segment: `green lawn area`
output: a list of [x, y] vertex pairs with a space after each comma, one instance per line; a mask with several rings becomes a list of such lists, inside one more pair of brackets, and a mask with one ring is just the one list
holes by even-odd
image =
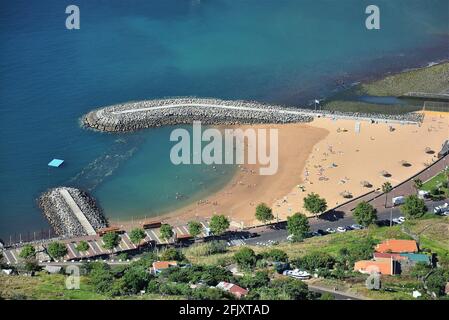
[[[43, 300], [101, 300], [110, 299], [110, 297], [95, 293], [92, 286], [89, 283], [87, 277], [81, 277], [80, 290], [66, 290], [65, 283], [66, 276], [62, 274], [51, 275], [44, 272], [39, 272], [36, 276], [32, 277], [26, 276], [12, 276], [0, 275], [0, 297], [3, 299], [20, 299]], [[180, 297], [173, 296], [167, 297], [163, 297], [159, 295], [151, 294], [143, 294], [145, 295], [126, 296], [113, 299], [151, 300], [170, 299], [179, 299]]]
[[449, 63], [438, 64], [438, 65], [400, 73], [388, 76], [384, 78], [377, 80], [365, 82], [338, 93], [323, 105], [323, 109], [350, 112], [378, 113], [391, 114], [401, 114], [416, 111], [422, 109], [421, 103], [417, 103], [401, 105], [384, 105], [357, 101], [353, 101], [352, 97], [357, 96], [399, 96], [409, 92], [419, 92], [438, 93], [448, 88], [447, 80], [449, 76]]
[[449, 62], [444, 63], [432, 66], [404, 72], [392, 75], [379, 80], [363, 83], [356, 87], [356, 91], [358, 94], [378, 96], [396, 96], [404, 94], [408, 92], [421, 92], [438, 93], [448, 88], [447, 80], [449, 76]]
[[[445, 172], [441, 172], [429, 180], [424, 183], [421, 189], [426, 191], [430, 191], [435, 188], [437, 188], [440, 184], [440, 187], [443, 183], [448, 181], [448, 178]], [[445, 192], [447, 194], [448, 192], [448, 188], [441, 188], [441, 190]]]

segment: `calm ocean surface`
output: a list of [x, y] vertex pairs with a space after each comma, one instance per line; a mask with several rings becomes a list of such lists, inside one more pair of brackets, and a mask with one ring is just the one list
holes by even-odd
[[[7, 240], [11, 234], [49, 228], [36, 205], [37, 196], [51, 186], [72, 185], [91, 190], [105, 210], [107, 216], [114, 219], [156, 215], [181, 206], [221, 187], [229, 180], [234, 167], [172, 166], [169, 160], [171, 128], [153, 129], [125, 135], [104, 134], [81, 129], [78, 119], [92, 108], [125, 101], [173, 96], [202, 96], [233, 99], [250, 99], [294, 105], [306, 104], [311, 98], [329, 96], [342, 83], [347, 84], [389, 72], [422, 65], [448, 57], [448, 0], [395, 0], [375, 1], [381, 10], [381, 31], [365, 30], [365, 8], [371, 2], [356, 0], [237, 0], [222, 0], [34, 1], [4, 0], [0, 5], [0, 237]], [[70, 4], [79, 5], [81, 13], [81, 30], [65, 30], [65, 7]], [[46, 165], [53, 157], [67, 160], [62, 168], [50, 170]]]

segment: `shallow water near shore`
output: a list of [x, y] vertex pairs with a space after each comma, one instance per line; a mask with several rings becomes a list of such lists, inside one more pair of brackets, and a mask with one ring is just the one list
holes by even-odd
[[[48, 188], [60, 185], [71, 185], [92, 191], [110, 219], [127, 219], [160, 214], [177, 208], [217, 190], [229, 182], [235, 169], [231, 166], [173, 166], [169, 160], [169, 134], [172, 128], [157, 128], [129, 134], [105, 134], [80, 128], [78, 119], [85, 113], [96, 107], [127, 101], [175, 96], [193, 96], [256, 100], [302, 107], [315, 97], [322, 98], [353, 82], [448, 58], [447, 0], [427, 2], [408, 0], [380, 1], [382, 28], [378, 31], [367, 31], [364, 27], [366, 5], [354, 0], [338, 1], [254, 0], [242, 1], [158, 0], [125, 2], [77, 1], [81, 11], [81, 29], [69, 31], [64, 28], [66, 2], [51, 0], [43, 2], [13, 1], [0, 3], [0, 108], [2, 115], [0, 122], [0, 237], [7, 241], [11, 234], [37, 231], [49, 227], [36, 205], [36, 197]], [[53, 158], [60, 158], [66, 161], [60, 169], [49, 169], [46, 164]]]

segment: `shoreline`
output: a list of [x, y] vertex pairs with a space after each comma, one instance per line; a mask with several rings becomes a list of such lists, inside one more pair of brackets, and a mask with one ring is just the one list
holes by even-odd
[[[305, 162], [312, 152], [314, 145], [325, 138], [329, 133], [326, 129], [314, 128], [307, 124], [286, 124], [282, 125], [255, 125], [250, 128], [277, 128], [279, 132], [279, 171], [273, 176], [262, 176], [258, 174], [259, 165], [240, 165], [229, 182], [219, 190], [187, 205], [175, 210], [160, 215], [148, 217], [147, 220], [160, 220], [175, 225], [191, 220], [209, 218], [214, 214], [224, 214], [230, 217], [235, 226], [243, 222], [243, 226], [251, 225], [255, 222], [254, 215], [255, 206], [261, 202], [265, 202], [269, 205], [277, 200], [282, 198], [296, 185], [303, 183], [299, 177], [304, 168]], [[138, 226], [145, 218], [119, 221], [113, 219], [113, 223], [127, 229]], [[249, 126], [233, 126], [232, 129], [239, 128], [245, 130]], [[299, 138], [305, 138], [306, 142], [297, 143]]]
[[[228, 184], [218, 191], [200, 200], [173, 211], [157, 216], [152, 216], [147, 220], [159, 220], [176, 226], [191, 220], [210, 218], [214, 214], [223, 214], [229, 217], [232, 222], [231, 227], [236, 228], [253, 226], [256, 221], [254, 217], [255, 208], [261, 201], [273, 208], [273, 215], [281, 220], [298, 211], [307, 214], [302, 206], [302, 200], [309, 192], [316, 192], [327, 200], [329, 209], [339, 205], [346, 201], [339, 193], [349, 190], [355, 198], [362, 194], [381, 187], [382, 182], [389, 181], [395, 186], [422, 170], [430, 163], [434, 163], [436, 155], [425, 154], [424, 149], [428, 146], [437, 152], [449, 129], [449, 115], [426, 110], [423, 125], [412, 125], [396, 126], [392, 132], [388, 124], [362, 124], [360, 134], [354, 131], [355, 120], [342, 120], [334, 121], [324, 118], [317, 118], [312, 123], [275, 125], [269, 126], [279, 128], [279, 173], [273, 176], [260, 176], [251, 172], [256, 172], [257, 165], [242, 165]], [[138, 226], [145, 218], [132, 221], [126, 220], [116, 223], [121, 227], [128, 229]], [[367, 180], [372, 184], [372, 188], [360, 187], [361, 180]], [[385, 169], [393, 175], [389, 178], [383, 177], [378, 173]], [[410, 168], [401, 165], [402, 159], [411, 162]], [[289, 137], [284, 145], [282, 137]], [[402, 145], [399, 150], [395, 145]], [[304, 191], [300, 190], [299, 186], [304, 187]], [[421, 136], [417, 141], [416, 135]]]

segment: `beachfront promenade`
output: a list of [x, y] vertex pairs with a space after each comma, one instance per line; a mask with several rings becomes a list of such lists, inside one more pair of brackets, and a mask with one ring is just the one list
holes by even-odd
[[260, 124], [265, 123], [276, 124], [310, 122], [316, 117], [325, 117], [333, 119], [353, 119], [373, 122], [399, 124], [419, 124], [423, 118], [420, 114], [412, 113], [397, 115], [391, 115], [356, 113], [350, 113], [322, 110], [313, 110], [301, 108], [295, 108], [249, 101], [191, 98], [177, 98], [172, 99], [148, 100], [119, 104], [94, 110], [83, 116], [82, 120], [85, 126], [102, 131], [116, 132], [133, 131], [146, 128], [168, 125], [190, 124], [194, 121], [199, 121], [211, 125]]

